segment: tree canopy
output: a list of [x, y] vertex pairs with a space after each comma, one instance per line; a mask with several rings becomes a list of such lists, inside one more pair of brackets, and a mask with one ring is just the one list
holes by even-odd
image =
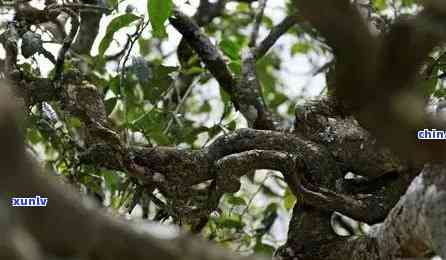
[[[439, 0], [422, 1], [408, 0], [288, 0], [278, 1], [256, 0], [156, 0], [138, 1], [102, 0], [0, 1], [0, 43], [3, 48], [0, 69], [3, 82], [0, 109], [0, 171], [6, 181], [0, 186], [0, 227], [9, 227], [10, 238], [0, 238], [0, 259], [44, 259], [48, 256], [87, 259], [200, 259], [233, 259], [246, 255], [283, 259], [392, 259], [396, 258], [446, 256], [444, 215], [445, 191], [443, 158], [446, 147], [440, 140], [417, 140], [417, 130], [443, 128], [446, 119], [441, 116], [445, 97], [446, 54], [443, 44], [446, 39], [446, 4]], [[28, 197], [37, 195], [48, 196], [48, 208], [37, 211], [8, 209], [10, 197]], [[188, 235], [181, 235], [167, 242], [137, 230], [148, 229], [150, 221], [177, 226]], [[197, 237], [227, 248], [231, 253], [201, 243]], [[134, 227], [115, 221], [129, 218], [140, 223]], [[28, 251], [16, 244], [21, 240], [31, 241]], [[1, 217], [3, 211], [20, 218], [16, 221]], [[95, 201], [94, 210], [80, 200]], [[52, 230], [51, 221], [61, 225]]]

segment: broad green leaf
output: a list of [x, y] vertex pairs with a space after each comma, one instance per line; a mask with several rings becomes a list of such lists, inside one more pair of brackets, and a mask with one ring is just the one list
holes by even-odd
[[178, 67], [173, 67], [154, 64], [151, 64], [150, 70], [152, 71], [152, 76], [147, 83], [143, 85], [144, 98], [149, 101], [153, 103], [157, 102], [161, 98], [161, 94], [168, 89], [171, 84], [172, 84], [173, 80], [170, 74], [178, 70]]
[[108, 99], [104, 101], [104, 103], [106, 110], [107, 115], [108, 115], [112, 112], [116, 105], [118, 100], [118, 98], [114, 97], [109, 99]]
[[148, 11], [149, 19], [153, 29], [154, 36], [159, 38], [163, 38], [167, 36], [164, 24], [165, 22], [171, 14], [173, 6], [172, 0], [148, 0]]
[[240, 52], [241, 46], [237, 43], [228, 39], [224, 39], [220, 42], [219, 46], [220, 48], [226, 56], [227, 56], [232, 60], [240, 60]]
[[99, 56], [103, 56], [113, 39], [115, 33], [119, 30], [129, 25], [140, 18], [133, 14], [129, 13], [117, 17], [112, 20], [107, 27], [106, 31], [106, 35], [104, 37], [101, 41], [99, 47]]
[[102, 175], [104, 178], [105, 183], [108, 189], [113, 192], [119, 189], [120, 185], [122, 184], [122, 180], [119, 174], [116, 172], [108, 170], [105, 170], [102, 174]]

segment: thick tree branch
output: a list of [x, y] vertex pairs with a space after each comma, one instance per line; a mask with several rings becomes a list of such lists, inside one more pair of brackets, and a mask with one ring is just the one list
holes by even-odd
[[12, 214], [18, 217], [25, 230], [31, 234], [44, 252], [60, 256], [90, 257], [96, 259], [152, 259], [248, 259], [229, 255], [223, 251], [184, 236], [171, 240], [161, 240], [132, 228], [125, 224], [112, 219], [98, 210], [78, 201], [78, 196], [67, 187], [62, 188], [60, 183], [56, 184], [39, 173], [37, 165], [26, 155], [23, 143], [16, 124], [15, 111], [7, 97], [11, 97], [2, 91], [0, 106], [0, 129], [2, 133], [0, 137], [3, 146], [0, 152], [0, 171], [3, 175], [0, 189], [3, 197], [20, 196], [29, 197], [37, 195], [48, 198], [48, 206], [42, 210], [22, 209], [11, 209]]
[[[207, 25], [212, 22], [214, 18], [221, 16], [224, 12], [227, 0], [219, 0], [214, 3], [209, 2], [209, 0], [200, 0], [200, 4], [193, 18], [197, 25], [202, 27]], [[171, 101], [175, 104], [180, 103], [181, 99], [187, 91], [192, 83], [197, 76], [197, 74], [193, 74], [180, 72], [175, 83], [175, 91], [165, 99]], [[194, 56], [194, 51], [189, 45], [184, 37], [183, 37], [178, 45], [177, 51], [177, 55], [183, 70], [187, 70], [192, 67], [197, 66], [201, 67], [199, 60], [191, 62], [191, 61]]]
[[[93, 86], [85, 85], [81, 82], [67, 82], [66, 92], [63, 91], [64, 109], [73, 115], [81, 118], [87, 132], [86, 150], [80, 158], [82, 163], [92, 164], [108, 168], [126, 171], [132, 176], [138, 179], [145, 185], [160, 188], [164, 192], [175, 197], [181, 195], [171, 188], [182, 184], [183, 189], [181, 196], [185, 197], [188, 192], [187, 188], [216, 178], [216, 167], [215, 162], [223, 158], [245, 152], [249, 153], [253, 150], [273, 150], [290, 154], [299, 155], [302, 165], [298, 172], [308, 180], [304, 185], [312, 188], [302, 188], [301, 182], [293, 179], [293, 174], [289, 175], [285, 174], [290, 185], [294, 185], [293, 190], [298, 194], [302, 194], [305, 198], [307, 203], [325, 210], [336, 210], [355, 218], [372, 223], [383, 218], [401, 193], [376, 188], [383, 193], [370, 194], [363, 199], [346, 196], [336, 193], [343, 191], [328, 183], [343, 177], [343, 169], [347, 166], [346, 162], [339, 163], [338, 159], [355, 160], [359, 155], [351, 155], [344, 158], [336, 155], [341, 150], [361, 145], [351, 137], [357, 136], [356, 132], [348, 133], [349, 138], [339, 137], [340, 133], [333, 133], [333, 138], [341, 140], [332, 143], [332, 151], [319, 144], [307, 141], [295, 135], [271, 131], [259, 131], [248, 129], [243, 129], [219, 138], [209, 146], [200, 150], [187, 150], [165, 147], [148, 148], [142, 149], [124, 148], [117, 134], [107, 127], [107, 121], [102, 98]], [[360, 173], [375, 174], [370, 176], [378, 177], [388, 172], [400, 172], [403, 166], [382, 166], [382, 162], [391, 162], [393, 157], [382, 157], [371, 165], [356, 163]], [[353, 124], [349, 126], [351, 132], [354, 128], [358, 128], [360, 141], [366, 143], [369, 137], [361, 132], [359, 126]], [[238, 181], [239, 175], [231, 177], [231, 172], [220, 171], [218, 175]], [[221, 191], [228, 192], [232, 191], [234, 186], [218, 183]], [[321, 131], [320, 125], [311, 125], [301, 117], [300, 124], [307, 124], [316, 131]], [[359, 153], [370, 151], [374, 154], [374, 146], [358, 148]], [[315, 119], [320, 115], [329, 116], [321, 110], [317, 112], [311, 117]], [[381, 199], [384, 192], [388, 195], [385, 202]], [[361, 191], [353, 195], [362, 196]], [[353, 140], [349, 146], [347, 140]], [[379, 169], [385, 172], [378, 173]], [[241, 171], [244, 175], [247, 171]], [[336, 125], [331, 125], [336, 129]]]
[[[81, 163], [91, 163], [97, 166], [125, 171], [151, 193], [155, 187], [168, 199], [178, 199], [177, 205], [190, 207], [181, 212], [188, 223], [195, 227], [193, 218], [206, 216], [215, 209], [222, 193], [238, 191], [240, 177], [248, 171], [265, 168], [281, 171], [293, 192], [301, 199], [295, 208], [287, 246], [293, 249], [278, 252], [287, 259], [342, 259], [349, 255], [352, 259], [389, 259], [396, 256], [422, 256], [433, 250], [444, 255], [442, 242], [446, 230], [433, 228], [441, 224], [442, 211], [435, 211], [433, 202], [440, 204], [443, 199], [442, 184], [443, 180], [429, 174], [430, 168], [423, 173], [423, 182], [417, 181], [417, 189], [411, 188], [381, 226], [374, 227], [372, 236], [341, 238], [334, 234], [330, 224], [332, 213], [337, 211], [358, 220], [374, 223], [384, 220], [420, 166], [413, 166], [378, 146], [375, 141], [350, 115], [356, 115], [361, 124], [374, 131], [380, 126], [393, 134], [401, 141], [410, 135], [398, 135], [400, 127], [417, 126], [425, 120], [411, 121], [391, 105], [412, 87], [413, 77], [402, 75], [400, 69], [406, 68], [411, 75], [417, 74], [424, 58], [442, 39], [443, 29], [431, 30], [427, 28], [444, 22], [443, 4], [433, 0], [417, 18], [405, 20], [395, 24], [387, 36], [377, 37], [372, 35], [358, 10], [346, 0], [312, 1], [298, 0], [299, 10], [325, 37], [336, 55], [336, 101], [331, 104], [320, 103], [297, 109], [296, 131], [292, 134], [272, 131], [240, 130], [220, 137], [209, 146], [198, 150], [187, 150], [168, 147], [138, 148], [124, 146], [119, 136], [108, 124], [102, 97], [96, 88], [75, 77], [64, 79], [61, 93], [54, 92], [54, 83], [47, 79], [31, 79], [24, 76], [13, 78], [21, 85], [28, 104], [50, 99], [61, 100], [62, 109], [81, 119], [87, 136], [81, 157]], [[5, 175], [6, 183], [0, 183], [0, 189], [10, 195], [16, 192], [27, 194], [40, 192], [55, 200], [48, 211], [37, 213], [36, 218], [31, 219], [27, 210], [19, 213], [26, 228], [46, 251], [52, 251], [59, 255], [87, 255], [96, 259], [115, 257], [140, 259], [149, 255], [161, 259], [182, 257], [196, 259], [198, 253], [182, 249], [183, 239], [174, 239], [165, 244], [149, 236], [137, 234], [74, 201], [69, 193], [62, 197], [58, 189], [34, 174], [23, 182], [25, 170], [34, 172], [32, 163], [24, 154], [20, 138], [11, 127], [3, 122], [0, 113], [0, 128], [7, 138], [5, 146], [10, 154], [0, 150], [0, 169]], [[222, 87], [229, 93], [234, 104], [256, 129], [275, 129], [274, 124], [265, 106], [255, 69], [255, 63], [294, 22], [288, 18], [278, 25], [257, 49], [245, 51], [242, 55], [242, 76], [240, 81], [235, 79], [218, 50], [191, 19], [176, 10], [170, 22], [181, 33]], [[199, 192], [216, 189], [208, 204], [190, 205], [187, 201], [198, 193], [192, 187], [210, 180], [214, 183]], [[56, 237], [68, 231], [72, 234], [58, 240], [49, 232], [50, 222], [59, 213], [59, 225], [68, 226], [68, 230], [56, 230]], [[201, 8], [216, 8], [210, 17], [220, 13], [225, 1], [213, 3], [201, 0]], [[353, 94], [353, 86], [361, 86], [368, 97], [361, 92], [355, 101]], [[364, 177], [352, 180], [344, 180], [345, 173], [350, 172]], [[114, 239], [116, 235], [127, 238], [126, 244]], [[369, 120], [373, 114], [378, 112], [381, 118]], [[149, 250], [128, 250], [135, 246]], [[202, 17], [203, 24], [213, 18]], [[423, 206], [416, 211], [411, 210], [418, 204]], [[111, 250], [103, 252], [105, 246], [113, 246]], [[384, 87], [388, 96], [381, 97]], [[49, 90], [40, 93], [38, 87]], [[420, 47], [412, 54], [409, 50]], [[419, 24], [429, 24], [422, 29]], [[47, 13], [42, 19], [50, 19]], [[18, 172], [13, 177], [9, 172]], [[195, 250], [206, 250], [199, 246]]]
[[209, 0], [200, 0], [200, 4], [196, 13], [193, 18], [198, 25], [198, 26], [202, 27], [211, 23], [213, 19], [222, 15], [225, 8], [225, 6], [227, 2], [227, 0], [219, 0], [214, 3], [209, 2]]
[[[442, 160], [445, 154], [446, 146], [439, 142], [419, 141], [416, 137], [417, 130], [428, 128], [441, 128], [437, 121], [429, 119], [424, 112], [424, 98], [420, 90], [416, 90], [414, 85], [426, 56], [437, 46], [444, 41], [446, 34], [444, 30], [446, 8], [444, 2], [432, 0], [427, 2], [423, 11], [415, 17], [401, 20], [393, 25], [389, 33], [379, 38], [372, 35], [367, 24], [358, 10], [348, 1], [297, 1], [297, 6], [304, 17], [324, 36], [336, 55], [336, 81], [335, 94], [346, 108], [354, 114], [361, 124], [369, 130], [379, 140], [387, 144], [396, 151], [410, 159], [423, 162], [427, 160]], [[324, 6], [323, 11], [318, 7]]]
[[[250, 150], [250, 151], [229, 155], [217, 161], [216, 165], [218, 169], [217, 174], [217, 190], [221, 184], [223, 192], [236, 193], [240, 187], [240, 177], [252, 170], [265, 169], [281, 171], [297, 198], [301, 198], [302, 203], [315, 207], [322, 211], [337, 211], [358, 220], [370, 223], [376, 223], [382, 221], [386, 217], [388, 212], [399, 197], [405, 190], [388, 189], [379, 188], [379, 194], [362, 194], [356, 197], [335, 192], [331, 190], [313, 185], [309, 183], [303, 183], [303, 173], [309, 172], [305, 165], [305, 157], [276, 151], [266, 150]], [[402, 186], [403, 188], [407, 186], [411, 178], [405, 178], [407, 184]], [[391, 184], [404, 184], [398, 177], [398, 181]], [[383, 198], [390, 200], [385, 202]]]
[[[100, 21], [103, 13], [86, 9], [88, 10], [82, 10], [80, 14], [80, 23], [79, 32], [73, 44], [72, 48], [76, 53], [85, 55], [89, 55], [94, 42], [98, 34]], [[95, 0], [84, 0], [83, 3], [88, 4], [97, 5], [99, 1]]]
[[251, 47], [251, 48], [256, 46], [260, 28], [262, 21], [267, 2], [267, 0], [259, 0], [258, 5], [257, 11], [254, 18], [255, 19], [253, 27], [249, 40], [248, 46]]
[[19, 37], [18, 33], [15, 27], [12, 23], [9, 23], [6, 30], [0, 36], [0, 42], [5, 50], [5, 54], [6, 56], [3, 62], [3, 67], [2, 65], [1, 72], [5, 75], [3, 76], [9, 77], [11, 72], [15, 70], [17, 66], [16, 62], [17, 62], [18, 49], [17, 44]]
[[254, 54], [257, 60], [263, 57], [277, 41], [282, 35], [283, 35], [291, 28], [299, 22], [299, 17], [295, 14], [291, 15], [289, 15], [285, 18], [280, 23], [273, 27], [273, 28], [266, 38], [261, 41], [255, 49]]
[[[442, 257], [446, 257], [446, 250], [444, 244], [446, 231], [443, 224], [444, 218], [445, 189], [446, 185], [445, 178], [444, 165], [432, 165], [426, 167], [423, 171], [412, 183], [406, 193], [387, 217], [383, 224], [379, 224], [373, 227], [369, 235], [354, 237], [347, 239], [338, 238], [325, 246], [320, 248], [320, 254], [325, 257], [319, 259], [371, 259], [371, 260], [427, 257], [434, 252]], [[287, 256], [283, 259], [293, 259]]]
[[238, 107], [238, 103], [233, 96], [234, 91], [233, 90], [236, 83], [222, 56], [206, 35], [202, 32], [196, 23], [190, 18], [178, 10], [174, 10], [173, 16], [169, 19], [171, 24], [183, 35], [189, 44], [197, 53], [205, 64], [207, 68], [214, 76], [224, 90], [232, 96], [232, 100], [237, 109]]
[[175, 9], [174, 16], [169, 19], [171, 23], [183, 36], [188, 43], [196, 52], [224, 90], [229, 94], [236, 109], [241, 111], [247, 120], [249, 124], [253, 125], [257, 120], [259, 129], [272, 129], [274, 125], [268, 113], [265, 105], [259, 91], [260, 87], [258, 83], [253, 86], [253, 81], [257, 81], [255, 74], [255, 60], [253, 55], [249, 53], [245, 54], [243, 70], [246, 77], [239, 83], [237, 82], [227, 66], [222, 56], [216, 47], [212, 43], [208, 37], [202, 32], [194, 21], [179, 11]]
[[53, 80], [57, 81], [61, 79], [64, 67], [65, 59], [65, 57], [70, 48], [73, 41], [78, 31], [80, 23], [79, 18], [77, 14], [71, 10], [66, 8], [60, 8], [71, 17], [71, 27], [70, 31], [64, 40], [61, 48], [59, 51], [55, 66], [55, 69], [54, 76]]
[[274, 122], [271, 113], [268, 109], [263, 98], [261, 86], [257, 76], [255, 56], [250, 48], [245, 48], [242, 52], [241, 78], [238, 83], [235, 89], [239, 103], [240, 112], [244, 115], [247, 120], [249, 126], [258, 129], [262, 129], [271, 130], [276, 129], [277, 122]]
[[[310, 100], [302, 105], [296, 106], [295, 113], [295, 132], [307, 138], [328, 148], [336, 159], [341, 162], [340, 166], [343, 172], [351, 172], [372, 179], [376, 178], [388, 173], [407, 171], [408, 162], [403, 160], [386, 148], [381, 146], [373, 136], [363, 128], [359, 124], [352, 116], [347, 116], [333, 97], [325, 97], [317, 100]], [[419, 166], [415, 171], [422, 170]]]

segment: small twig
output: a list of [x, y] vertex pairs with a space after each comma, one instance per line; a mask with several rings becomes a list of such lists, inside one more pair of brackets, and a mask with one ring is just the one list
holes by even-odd
[[174, 112], [174, 116], [173, 117], [169, 122], [165, 129], [164, 128], [163, 133], [165, 136], [168, 132], [170, 128], [173, 123], [173, 121], [176, 117], [176, 116], [179, 112], [181, 108], [185, 102], [187, 98], [191, 92], [193, 88], [195, 85], [195, 83], [191, 83], [193, 84], [190, 84], [184, 95], [182, 97]]
[[124, 55], [125, 55], [130, 46], [131, 42], [132, 44], [132, 39], [129, 35], [127, 41], [122, 49], [123, 50], [121, 50], [114, 54], [108, 55], [105, 56], [105, 60], [108, 61], [112, 61], [116, 60], [120, 58]]
[[[130, 41], [126, 55], [125, 55], [122, 63], [121, 64], [121, 69], [119, 85], [120, 93], [121, 98], [123, 99], [124, 121], [127, 122], [127, 118], [126, 99], [125, 91], [123, 90], [123, 86], [122, 84], [125, 72], [126, 66], [126, 64], [129, 58], [134, 45], [142, 34], [145, 28], [149, 25], [149, 21], [145, 22], [145, 23], [141, 20], [134, 34], [130, 37]], [[127, 132], [125, 132], [125, 143], [127, 143]]]
[[265, 183], [270, 176], [271, 178], [271, 175], [266, 175], [264, 179], [262, 180], [257, 189], [251, 197], [243, 211], [240, 215], [242, 217], [247, 213], [254, 200], [254, 199], [262, 190]]
[[326, 71], [329, 67], [333, 65], [335, 61], [334, 59], [331, 60], [325, 63], [315, 71], [312, 75], [315, 76]]

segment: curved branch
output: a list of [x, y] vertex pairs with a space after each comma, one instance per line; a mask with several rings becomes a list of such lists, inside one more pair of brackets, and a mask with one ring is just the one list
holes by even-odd
[[[381, 196], [376, 196], [376, 194], [369, 194], [356, 197], [343, 194], [307, 183], [302, 182], [304, 173], [309, 171], [305, 167], [305, 157], [299, 156], [294, 156], [288, 153], [268, 150], [252, 150], [236, 154], [232, 154], [222, 158], [216, 162], [217, 172], [217, 191], [221, 193], [227, 192], [232, 193], [237, 192], [240, 187], [240, 177], [253, 170], [264, 169], [275, 170], [279, 171], [284, 175], [285, 179], [296, 196], [302, 199], [302, 203], [315, 207], [322, 211], [330, 212], [336, 211], [360, 221], [371, 223], [377, 223], [383, 220], [387, 215], [389, 211], [396, 201], [392, 203], [386, 203]], [[395, 199], [395, 195], [391, 198]]]
[[249, 41], [248, 46], [252, 48], [257, 46], [257, 39], [259, 34], [259, 30], [261, 25], [264, 14], [265, 9], [267, 4], [267, 0], [259, 0], [258, 3], [257, 11], [254, 18], [255, 21], [254, 22], [253, 28], [251, 33]]
[[181, 33], [188, 43], [197, 53], [205, 64], [207, 68], [213, 75], [219, 83], [222, 88], [230, 95], [232, 96], [232, 100], [237, 109], [238, 104], [233, 95], [234, 91], [233, 90], [236, 82], [232, 75], [223, 58], [217, 49], [208, 38], [200, 29], [196, 23], [189, 17], [178, 10], [173, 10], [173, 16], [169, 18], [171, 24]]
[[52, 80], [57, 81], [61, 79], [64, 67], [66, 53], [68, 52], [75, 37], [78, 31], [79, 27], [80, 24], [78, 15], [73, 11], [67, 8], [60, 8], [69, 15], [70, 15], [71, 19], [71, 28], [69, 33], [64, 40], [64, 41], [60, 50], [59, 51], [55, 66], [54, 78]]
[[244, 57], [242, 69], [245, 77], [239, 82], [236, 81], [219, 51], [206, 35], [202, 32], [196, 23], [189, 17], [177, 10], [174, 10], [174, 15], [170, 18], [170, 22], [183, 36], [186, 41], [195, 51], [222, 88], [231, 96], [231, 100], [237, 110], [241, 112], [248, 121], [249, 125], [254, 125], [254, 121], [258, 123], [258, 128], [263, 129], [273, 129], [274, 125], [271, 119], [260, 94], [260, 87], [258, 83], [254, 85], [252, 81], [258, 81], [255, 72], [255, 56], [251, 53], [247, 53]]
[[[386, 147], [382, 147], [372, 135], [367, 131], [351, 116], [345, 115], [343, 110], [338, 105], [336, 101], [333, 97], [324, 97], [323, 99], [311, 100], [302, 105], [296, 106], [295, 113], [295, 132], [309, 139], [326, 147], [340, 163], [343, 172], [349, 172], [372, 179], [377, 178], [383, 175], [396, 172], [402, 172], [406, 170], [409, 164], [404, 160], [400, 158]], [[422, 169], [418, 167], [414, 171], [418, 172]]]
[[223, 250], [198, 240], [192, 239], [186, 234], [170, 240], [161, 240], [146, 232], [142, 232], [122, 221], [118, 221], [114, 219], [95, 208], [91, 202], [87, 205], [88, 198], [82, 202], [78, 200], [79, 196], [68, 187], [61, 187], [59, 183], [55, 183], [39, 172], [37, 164], [30, 159], [25, 153], [24, 144], [16, 123], [15, 110], [10, 102], [11, 96], [6, 94], [3, 87], [1, 91], [0, 114], [0, 141], [2, 145], [0, 152], [0, 171], [2, 175], [0, 186], [2, 197], [10, 199], [12, 197], [28, 197], [37, 195], [48, 198], [48, 206], [41, 210], [24, 209], [11, 211], [28, 234], [32, 236], [43, 252], [57, 256], [73, 257], [86, 256], [96, 259], [135, 259], [203, 259], [213, 260], [224, 259], [255, 259], [235, 256], [228, 254]]
[[[320, 249], [319, 253], [325, 257], [319, 259], [349, 259], [353, 260], [366, 259], [374, 260], [387, 259], [407, 259], [427, 257], [434, 252], [442, 257], [446, 257], [446, 248], [444, 242], [446, 238], [446, 230], [444, 224], [444, 213], [446, 197], [446, 191], [445, 164], [427, 166], [418, 177], [414, 179], [406, 193], [392, 210], [389, 214], [384, 223], [373, 226], [371, 232], [367, 235], [345, 239], [338, 239], [333, 241]], [[284, 259], [292, 259], [292, 257], [286, 255], [286, 252], [282, 252]]]
[[278, 24], [272, 28], [272, 29], [266, 38], [261, 41], [255, 49], [254, 54], [256, 58], [257, 59], [258, 59], [262, 58], [277, 41], [277, 40], [283, 35], [290, 29], [300, 21], [299, 17], [295, 14], [293, 14], [286, 17]]
[[277, 124], [273, 121], [271, 112], [269, 111], [263, 98], [261, 86], [257, 76], [256, 60], [252, 50], [249, 48], [242, 50], [241, 78], [234, 90], [238, 101], [239, 101], [239, 108], [241, 112], [247, 120], [249, 126], [256, 129], [271, 130], [275, 129]]

